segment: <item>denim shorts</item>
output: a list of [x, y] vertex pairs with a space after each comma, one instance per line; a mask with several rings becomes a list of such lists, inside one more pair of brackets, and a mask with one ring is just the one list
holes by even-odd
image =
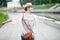
[[21, 39], [24, 40], [24, 38], [25, 37], [21, 36]]

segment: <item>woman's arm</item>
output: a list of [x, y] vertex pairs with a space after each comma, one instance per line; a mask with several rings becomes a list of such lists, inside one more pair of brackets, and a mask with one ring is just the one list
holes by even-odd
[[12, 19], [9, 18], [7, 21], [2, 22], [3, 25], [9, 22], [12, 22]]
[[55, 20], [53, 19], [48, 18], [40, 16], [37, 16], [35, 15], [36, 18], [41, 19], [48, 21], [55, 22]]
[[48, 18], [44, 17], [38, 17], [41, 19], [48, 21], [55, 22], [55, 20], [53, 19]]

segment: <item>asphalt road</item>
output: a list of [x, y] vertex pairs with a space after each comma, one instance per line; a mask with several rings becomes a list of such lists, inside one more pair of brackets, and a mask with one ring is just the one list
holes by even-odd
[[[55, 27], [51, 26], [41, 23], [39, 23], [40, 25], [40, 28], [38, 24], [38, 28], [37, 26], [34, 30], [38, 30], [34, 32], [36, 32], [36, 34], [35, 36], [36, 40], [60, 40], [60, 29], [59, 29]], [[20, 27], [18, 23], [13, 23], [11, 22], [6, 24], [1, 28], [0, 29], [0, 40], [20, 40], [20, 35], [21, 37], [20, 33], [21, 35], [21, 25]], [[12, 13], [10, 14], [9, 12], [9, 15], [11, 18], [16, 16], [20, 14], [18, 14], [14, 13], [16, 14]], [[51, 23], [52, 25], [54, 24], [52, 23]], [[16, 18], [16, 20], [17, 20], [17, 19]], [[42, 21], [43, 23], [43, 20]], [[48, 23], [48, 22], [47, 21], [47, 23]]]

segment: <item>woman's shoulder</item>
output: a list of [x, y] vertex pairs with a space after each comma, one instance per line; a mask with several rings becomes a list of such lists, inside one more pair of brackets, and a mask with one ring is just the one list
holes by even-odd
[[22, 17], [23, 13], [21, 13], [17, 15], [13, 17], [12, 18], [12, 19], [16, 19]]
[[32, 14], [32, 16], [36, 17], [38, 15]]

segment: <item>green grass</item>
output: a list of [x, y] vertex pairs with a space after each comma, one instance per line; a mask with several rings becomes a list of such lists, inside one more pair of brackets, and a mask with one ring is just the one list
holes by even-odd
[[9, 17], [7, 16], [9, 15], [2, 13], [4, 12], [0, 12], [0, 29], [2, 26], [2, 22], [6, 21]]
[[34, 5], [33, 8], [36, 9], [48, 9], [53, 6], [55, 5], [53, 4], [48, 4], [44, 5], [43, 6], [41, 5]]
[[56, 17], [46, 16], [44, 16], [48, 18], [55, 19], [56, 21], [60, 21], [60, 17]]
[[9, 12], [12, 12], [16, 10], [15, 8], [12, 8], [5, 11]]
[[60, 6], [60, 4], [58, 5], [54, 8], [55, 9]]
[[4, 10], [0, 10], [2, 12], [13, 12], [17, 10], [16, 8], [12, 8], [10, 9]]

